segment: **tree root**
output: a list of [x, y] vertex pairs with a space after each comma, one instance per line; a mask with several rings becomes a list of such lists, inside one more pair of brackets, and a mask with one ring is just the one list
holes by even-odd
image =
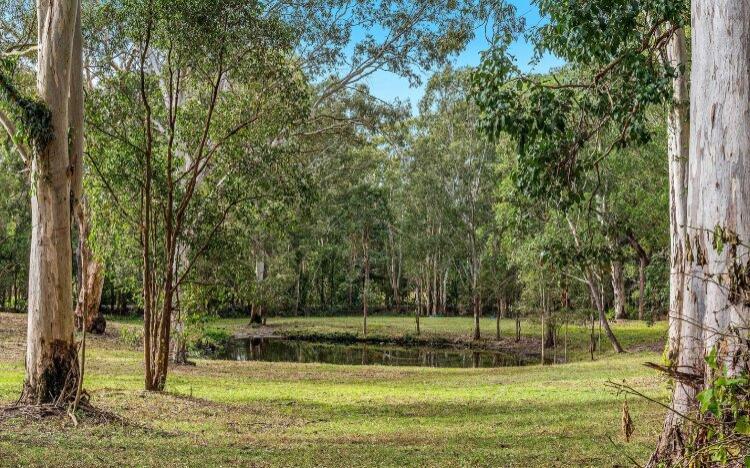
[[91, 404], [87, 393], [83, 392], [77, 406], [74, 412], [72, 402], [67, 404], [48, 403], [42, 404], [24, 404], [19, 401], [14, 405], [6, 407], [0, 408], [0, 423], [13, 419], [19, 418], [31, 421], [40, 421], [48, 418], [63, 417], [69, 417], [72, 421], [74, 426], [78, 426], [79, 422], [78, 417], [83, 416], [86, 420], [95, 424], [106, 424], [115, 423], [126, 424], [126, 420], [120, 416], [108, 411], [97, 408]]

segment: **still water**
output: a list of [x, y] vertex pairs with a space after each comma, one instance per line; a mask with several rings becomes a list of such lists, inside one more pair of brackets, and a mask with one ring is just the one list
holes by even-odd
[[451, 348], [405, 347], [385, 345], [359, 344], [344, 344], [291, 340], [276, 338], [243, 338], [232, 340], [227, 347], [211, 357], [243, 361], [319, 363], [355, 365], [377, 365], [469, 368], [516, 366], [538, 362], [538, 358], [507, 353]]

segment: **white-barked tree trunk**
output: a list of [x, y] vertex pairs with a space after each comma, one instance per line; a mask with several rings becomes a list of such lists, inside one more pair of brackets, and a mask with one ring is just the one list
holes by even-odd
[[38, 36], [37, 89], [40, 98], [50, 111], [54, 136], [48, 144], [34, 150], [31, 166], [32, 200], [32, 233], [30, 254], [26, 372], [22, 401], [33, 404], [59, 402], [73, 395], [78, 383], [78, 362], [74, 334], [74, 321], [72, 291], [71, 204], [71, 174], [68, 138], [69, 117], [68, 104], [74, 34], [79, 6], [79, 1], [37, 0]]

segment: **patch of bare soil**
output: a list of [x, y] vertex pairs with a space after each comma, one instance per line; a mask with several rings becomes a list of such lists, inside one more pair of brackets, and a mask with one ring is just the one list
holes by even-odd
[[20, 359], [24, 356], [25, 347], [26, 329], [27, 323], [25, 314], [18, 314], [14, 313], [0, 312], [0, 356], [5, 360], [15, 360]]

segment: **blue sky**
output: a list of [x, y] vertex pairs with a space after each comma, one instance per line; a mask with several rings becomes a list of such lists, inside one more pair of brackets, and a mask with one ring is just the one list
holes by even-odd
[[[374, 74], [367, 78], [366, 82], [375, 96], [386, 101], [392, 101], [397, 98], [410, 101], [413, 110], [422, 96], [424, 84], [417, 88], [410, 87], [407, 80], [389, 72], [381, 71]], [[535, 67], [531, 67], [529, 63], [533, 54], [533, 47], [521, 38], [511, 46], [510, 52], [516, 57], [520, 66], [526, 71], [534, 71], [543, 73], [552, 68], [562, 65], [562, 61], [556, 57], [548, 56], [543, 58]], [[454, 64], [458, 66], [477, 66], [480, 61], [480, 52], [489, 48], [487, 35], [483, 28], [475, 32], [476, 36], [455, 59]], [[538, 10], [531, 0], [512, 0], [511, 2], [516, 6], [517, 14], [525, 18], [527, 28], [537, 26], [542, 23]], [[423, 83], [428, 76], [424, 76]]]

